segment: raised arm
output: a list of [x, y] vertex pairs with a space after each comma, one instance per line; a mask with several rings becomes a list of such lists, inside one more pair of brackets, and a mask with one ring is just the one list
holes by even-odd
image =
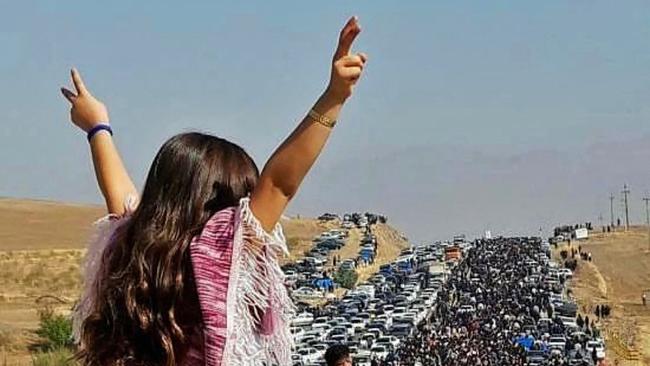
[[[137, 191], [124, 166], [111, 136], [106, 130], [101, 130], [93, 135], [89, 142], [96, 177], [101, 191], [105, 199], [106, 205], [109, 213], [123, 215], [125, 210], [124, 206], [126, 198], [130, 195], [137, 197]], [[71, 119], [73, 123], [87, 133], [95, 127], [101, 124], [109, 124], [109, 117], [106, 107], [91, 94], [84, 85], [80, 75], [76, 69], [72, 69], [71, 73], [73, 83], [76, 93], [62, 87], [61, 91], [66, 99], [71, 103]]]
[[316, 102], [312, 109], [315, 113], [308, 114], [291, 134], [277, 149], [266, 164], [261, 174], [259, 182], [251, 196], [251, 209], [267, 231], [271, 230], [279, 220], [288, 203], [295, 195], [302, 181], [316, 160], [330, 135], [332, 129], [325, 123], [319, 123], [314, 116], [320, 115], [332, 121], [336, 121], [342, 107], [351, 94], [355, 85], [362, 73], [367, 57], [364, 53], [350, 54], [352, 43], [361, 30], [356, 17], [352, 17], [346, 24], [340, 33], [338, 45], [333, 58], [330, 81], [325, 91]]

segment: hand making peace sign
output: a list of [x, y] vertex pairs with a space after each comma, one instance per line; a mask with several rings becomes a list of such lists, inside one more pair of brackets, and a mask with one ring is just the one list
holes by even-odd
[[344, 100], [348, 98], [351, 94], [355, 85], [361, 76], [367, 57], [364, 53], [351, 54], [351, 48], [354, 40], [361, 31], [356, 15], [348, 21], [341, 31], [337, 48], [333, 58], [333, 62], [330, 81], [328, 88], [332, 94]]
[[107, 124], [109, 121], [108, 111], [104, 104], [95, 98], [87, 89], [78, 71], [74, 67], [71, 71], [71, 77], [76, 93], [73, 92], [66, 88], [61, 87], [61, 91], [65, 98], [72, 104], [70, 113], [72, 122], [84, 131], [87, 132], [99, 124]]

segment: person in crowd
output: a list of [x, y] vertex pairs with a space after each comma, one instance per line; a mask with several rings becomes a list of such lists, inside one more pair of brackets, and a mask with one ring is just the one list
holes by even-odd
[[353, 366], [352, 357], [348, 346], [341, 344], [337, 344], [329, 347], [326, 351], [324, 356], [327, 366]]

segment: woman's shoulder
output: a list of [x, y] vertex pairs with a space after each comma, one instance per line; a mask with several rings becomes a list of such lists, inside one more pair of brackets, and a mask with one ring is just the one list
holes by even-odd
[[282, 226], [280, 222], [276, 223], [275, 227], [270, 232], [265, 230], [262, 224], [252, 211], [250, 208], [250, 198], [247, 197], [240, 200], [237, 217], [239, 221], [243, 235], [245, 241], [266, 245], [285, 254], [288, 254], [288, 250]]
[[123, 205], [123, 214], [109, 213], [94, 222], [96, 226], [103, 226], [122, 221], [132, 216], [139, 204], [139, 197], [134, 194], [129, 194], [124, 198]]
[[194, 238], [193, 242], [222, 246], [230, 245], [239, 232], [241, 240], [249, 245], [256, 244], [253, 246], [258, 247], [268, 246], [281, 252], [288, 253], [286, 242], [280, 222], [270, 232], [265, 230], [259, 220], [250, 209], [250, 199], [247, 197], [240, 199], [238, 205], [225, 208], [213, 214], [203, 227], [201, 233]]

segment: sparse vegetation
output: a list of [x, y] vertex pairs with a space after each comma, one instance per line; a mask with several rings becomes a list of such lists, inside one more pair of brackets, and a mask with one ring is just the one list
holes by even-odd
[[74, 353], [68, 348], [59, 348], [50, 351], [44, 352], [38, 352], [32, 355], [32, 366], [69, 366], [75, 365], [79, 364], [73, 360]]
[[40, 320], [39, 327], [36, 331], [36, 333], [41, 339], [39, 346], [42, 350], [47, 351], [61, 350], [72, 345], [72, 323], [70, 318], [59, 314], [56, 314], [51, 308], [47, 307], [39, 311], [39, 316]]
[[345, 288], [349, 289], [353, 288], [356, 283], [358, 279], [358, 275], [356, 271], [348, 270], [338, 270], [334, 277], [335, 282], [341, 286]]

